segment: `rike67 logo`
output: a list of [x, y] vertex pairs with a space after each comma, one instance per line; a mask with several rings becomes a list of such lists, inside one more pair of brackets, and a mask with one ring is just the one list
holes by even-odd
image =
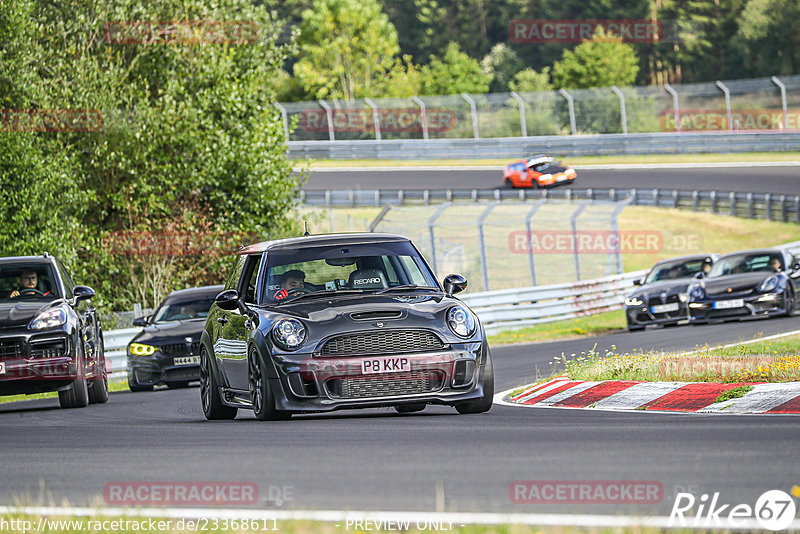
[[[798, 528], [793, 523], [796, 516], [796, 505], [792, 496], [782, 490], [769, 490], [760, 495], [753, 506], [747, 503], [731, 504], [721, 502], [720, 493], [702, 494], [698, 499], [693, 493], [677, 493], [670, 516], [670, 527], [703, 527], [712, 528], [721, 527], [737, 529], [756, 529], [760, 528], [775, 531], [783, 530], [791, 527]], [[793, 495], [800, 496], [800, 487], [795, 486], [791, 489]]]

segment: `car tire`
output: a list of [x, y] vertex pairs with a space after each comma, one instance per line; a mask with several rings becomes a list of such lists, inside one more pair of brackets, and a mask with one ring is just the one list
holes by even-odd
[[230, 420], [235, 418], [238, 413], [238, 409], [234, 407], [230, 407], [223, 404], [219, 392], [219, 387], [216, 380], [214, 371], [205, 348], [202, 348], [200, 362], [200, 388], [201, 402], [204, 414], [207, 420]]
[[91, 380], [88, 391], [90, 404], [102, 404], [107, 402], [109, 397], [108, 388], [108, 379], [106, 367], [106, 362], [104, 352], [104, 346], [102, 340], [102, 332], [98, 332], [99, 346], [98, 354], [95, 360], [96, 371], [93, 379]]
[[270, 386], [266, 365], [262, 358], [257, 350], [252, 349], [248, 358], [248, 374], [254, 414], [256, 418], [261, 421], [288, 420], [291, 416], [291, 413], [276, 409], [275, 399]]
[[505, 178], [504, 180], [504, 184], [505, 188], [510, 189], [514, 188], [513, 187], [513, 184], [511, 180], [509, 178]]
[[76, 370], [77, 376], [71, 383], [67, 389], [58, 392], [59, 402], [61, 407], [66, 409], [73, 408], [82, 408], [88, 406], [89, 402], [89, 394], [87, 381], [84, 366], [84, 360], [82, 352], [82, 347], [76, 350]]
[[788, 317], [792, 317], [794, 313], [795, 304], [794, 299], [794, 291], [791, 285], [787, 285], [787, 287], [784, 292], [784, 307], [785, 311], [784, 316]]
[[492, 361], [487, 348], [487, 353], [488, 357], [481, 378], [481, 383], [483, 391], [483, 396], [476, 400], [458, 404], [455, 407], [459, 414], [474, 414], [487, 412], [492, 407], [494, 392], [494, 378]]
[[397, 412], [402, 414], [409, 413], [413, 413], [422, 411], [426, 408], [426, 404], [422, 403], [412, 404], [400, 405], [393, 407]]

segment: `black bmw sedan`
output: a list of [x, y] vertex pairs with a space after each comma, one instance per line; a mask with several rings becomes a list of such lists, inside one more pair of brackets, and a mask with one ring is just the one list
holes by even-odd
[[242, 249], [225, 287], [212, 306], [201, 341], [201, 401], [207, 419], [233, 419], [240, 408], [252, 410], [258, 420], [284, 419], [295, 413], [325, 412], [344, 408], [393, 407], [400, 412], [422, 411], [427, 404], [452, 405], [461, 413], [483, 413], [491, 408], [494, 384], [491, 359], [483, 327], [470, 309], [453, 295], [466, 287], [467, 281], [459, 275], [448, 275], [440, 286], [425, 260], [407, 237], [373, 233], [299, 237], [256, 244]]
[[701, 324], [713, 320], [737, 319], [774, 316], [779, 315], [790, 316], [794, 313], [797, 296], [797, 285], [800, 280], [800, 261], [786, 251], [774, 249], [765, 249], [738, 252], [722, 256], [712, 268], [707, 276], [699, 276], [689, 288], [689, 301], [688, 306], [692, 323]]
[[163, 384], [170, 388], [185, 387], [193, 381], [199, 380], [200, 350], [200, 336], [204, 326], [215, 297], [224, 287], [220, 285], [200, 287], [176, 291], [169, 294], [151, 316], [139, 318], [134, 321], [134, 326], [144, 326], [143, 330], [132, 339], [127, 348], [127, 368], [129, 389], [136, 392], [152, 390], [156, 385]]
[[95, 293], [91, 288], [75, 284], [62, 263], [52, 255], [45, 253], [41, 256], [12, 257], [0, 258], [0, 395], [25, 394], [58, 391], [60, 405], [64, 408], [84, 407], [91, 403], [104, 403], [108, 400], [107, 377], [101, 324], [91, 300]]
[[661, 261], [654, 266], [643, 280], [637, 280], [633, 283], [639, 287], [625, 298], [625, 307], [628, 331], [642, 330], [648, 325], [674, 326], [680, 322], [689, 320], [686, 303], [688, 287], [697, 273], [708, 271], [718, 256], [713, 254], [696, 254]]

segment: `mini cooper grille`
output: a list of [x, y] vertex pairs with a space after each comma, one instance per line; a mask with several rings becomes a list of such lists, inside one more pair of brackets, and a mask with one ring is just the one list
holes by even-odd
[[189, 345], [185, 343], [161, 345], [160, 350], [163, 355], [172, 357], [181, 356], [200, 355], [201, 342], [194, 342]]
[[332, 397], [341, 398], [366, 398], [398, 396], [433, 392], [442, 388], [443, 380], [439, 373], [424, 371], [416, 372], [376, 375], [345, 377], [328, 381], [327, 386]]
[[320, 352], [324, 356], [357, 355], [414, 352], [441, 349], [445, 346], [440, 338], [432, 332], [415, 330], [416, 331], [387, 331], [351, 334], [335, 337], [325, 342]]
[[2, 339], [0, 342], [0, 360], [13, 359], [17, 359], [22, 357], [22, 347], [20, 341], [15, 339]]

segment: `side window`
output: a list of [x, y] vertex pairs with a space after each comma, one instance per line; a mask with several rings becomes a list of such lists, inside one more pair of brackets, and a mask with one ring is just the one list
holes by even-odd
[[225, 290], [236, 289], [237, 287], [241, 272], [245, 262], [246, 256], [237, 256], [235, 263], [233, 268], [229, 274], [224, 287]]
[[239, 288], [240, 294], [244, 294], [244, 301], [248, 304], [256, 304], [256, 295], [257, 281], [259, 266], [261, 262], [262, 254], [247, 256], [244, 265], [241, 278], [241, 285]]
[[61, 278], [65, 287], [66, 297], [71, 297], [73, 293], [74, 289], [74, 283], [71, 278], [69, 274], [61, 262], [61, 261], [56, 259], [56, 264]]
[[393, 265], [391, 264], [389, 256], [381, 256], [384, 268], [384, 272], [387, 274], [389, 285], [398, 285], [399, 281], [398, 276]]

